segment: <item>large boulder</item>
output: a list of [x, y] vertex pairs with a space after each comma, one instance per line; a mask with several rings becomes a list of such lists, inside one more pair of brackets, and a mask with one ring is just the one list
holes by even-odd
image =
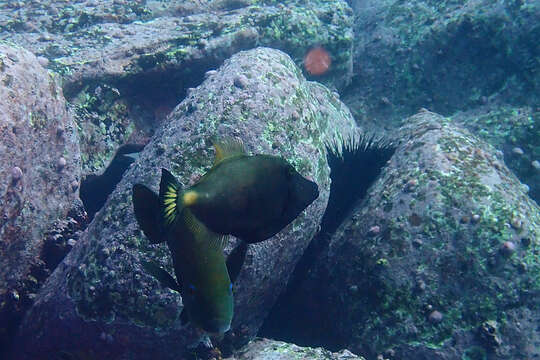
[[149, 71], [159, 71], [167, 67], [185, 68], [188, 59], [210, 63], [221, 62], [240, 48], [251, 48], [256, 44], [269, 45], [287, 51], [300, 65], [308, 47], [323, 44], [332, 54], [332, 68], [327, 78], [333, 78], [336, 86], [343, 87], [351, 76], [352, 46], [352, 11], [345, 1], [318, 0], [307, 3], [297, 0], [283, 1], [200, 1], [189, 3], [182, 1], [171, 1], [165, 5], [155, 1], [127, 1], [109, 0], [97, 2], [88, 0], [70, 3], [62, 1], [21, 3], [11, 2], [0, 8], [0, 19], [4, 20], [0, 29], [0, 37], [17, 43], [24, 42], [34, 53], [45, 56], [52, 61], [50, 65], [64, 74], [73, 86], [81, 86], [74, 83], [77, 79], [140, 75]]
[[320, 197], [290, 225], [269, 240], [249, 247], [245, 263], [235, 284], [235, 314], [231, 331], [227, 333], [221, 345], [226, 350], [242, 345], [255, 335], [263, 320], [285, 284], [295, 264], [317, 229], [328, 199], [330, 182], [325, 147], [355, 130], [354, 122], [349, 111], [332, 92], [319, 84], [306, 81], [292, 60], [282, 52], [266, 48], [259, 48], [232, 56], [217, 72], [212, 73], [177, 106], [129, 170], [75, 247], [49, 278], [39, 294], [21, 329], [16, 350], [18, 359], [46, 358], [59, 352], [92, 351], [97, 358], [146, 359], [150, 357], [164, 359], [182, 358], [190, 351], [186, 346], [201, 339], [201, 334], [181, 324], [182, 299], [179, 294], [163, 287], [141, 268], [141, 260], [155, 259], [172, 272], [170, 254], [165, 244], [151, 245], [141, 232], [134, 218], [131, 199], [131, 188], [134, 183], [143, 183], [157, 191], [162, 167], [171, 170], [185, 186], [209, 169], [213, 161], [213, 152], [210, 137], [227, 135], [241, 138], [250, 152], [282, 155], [302, 174], [311, 178], [319, 185]]
[[80, 177], [80, 155], [76, 127], [68, 110], [56, 77], [43, 68], [36, 57], [28, 51], [21, 48], [0, 44], [0, 171], [3, 175], [0, 179], [0, 349], [7, 337], [11, 336], [18, 319], [32, 300], [48, 270], [42, 255], [46, 233], [52, 227], [55, 220], [65, 218], [77, 197]]
[[529, 187], [528, 195], [540, 205], [540, 107], [528, 106], [517, 106], [507, 105], [496, 102], [492, 104], [486, 104], [470, 110], [458, 112], [452, 115], [452, 120], [458, 123], [492, 145], [497, 149], [503, 152], [506, 165], [513, 171], [520, 180]]
[[418, 0], [406, 1], [384, 0], [350, 0], [351, 5], [355, 11], [354, 81], [344, 99], [358, 120], [394, 127], [404, 118], [411, 115], [421, 107], [426, 107], [448, 116], [458, 110], [470, 109], [482, 104], [498, 99], [508, 104], [537, 106], [539, 102], [540, 75], [540, 45], [537, 40], [540, 35], [540, 4], [536, 0], [513, 1], [472, 0], [454, 1], [440, 1]]
[[505, 161], [523, 183], [530, 187], [530, 196], [540, 202], [540, 134], [539, 130], [540, 44], [537, 39], [540, 34], [540, 4], [535, 0], [506, 2], [485, 0], [449, 1], [434, 2], [423, 0], [401, 2], [393, 0], [350, 0], [350, 4], [355, 12], [355, 39], [354, 68], [356, 76], [351, 86], [342, 96], [360, 124], [396, 130], [402, 120], [424, 106], [442, 114], [448, 115], [504, 153]]
[[199, 85], [206, 71], [217, 68], [226, 59], [236, 52], [260, 46], [268, 46], [285, 51], [300, 65], [306, 52], [313, 46], [322, 44], [332, 55], [332, 65], [328, 72], [317, 79], [340, 89], [347, 85], [352, 75], [352, 11], [344, 0], [320, 0], [307, 2], [295, 0], [285, 2], [245, 0], [239, 1], [127, 1], [109, 0], [101, 1], [85, 0], [68, 2], [56, 0], [26, 2], [0, 1], [0, 39], [26, 46], [36, 54], [48, 60], [48, 67], [63, 76], [66, 98], [74, 104], [76, 117], [80, 132], [84, 175], [101, 172], [111, 160], [118, 147], [127, 142], [143, 142], [157, 129], [164, 118], [185, 96], [188, 88]]
[[344, 347], [370, 358], [380, 355], [398, 359], [531, 359], [539, 356], [540, 282], [540, 208], [527, 196], [525, 188], [508, 169], [491, 147], [442, 116], [424, 111], [406, 120], [408, 124], [400, 130], [402, 138], [393, 157], [365, 198], [336, 232], [327, 247], [319, 256], [305, 281], [295, 295], [295, 306], [289, 311], [298, 319], [304, 319], [304, 329], [333, 347]]

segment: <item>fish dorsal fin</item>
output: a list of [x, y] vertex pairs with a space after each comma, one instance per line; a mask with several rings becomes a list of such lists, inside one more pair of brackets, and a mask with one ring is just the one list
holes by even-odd
[[225, 159], [237, 156], [246, 154], [245, 148], [243, 143], [239, 138], [224, 138], [216, 140], [213, 145], [215, 149], [216, 154], [214, 163], [214, 167], [216, 165]]
[[207, 242], [213, 247], [222, 250], [225, 244], [227, 239], [227, 235], [218, 234], [212, 231], [208, 228], [200, 221], [193, 214], [188, 208], [183, 208], [182, 214], [184, 221], [191, 234], [195, 237], [196, 241]]
[[177, 218], [180, 211], [178, 204], [178, 198], [181, 186], [174, 176], [170, 172], [165, 169], [162, 169], [162, 175], [160, 184], [159, 199], [160, 215], [163, 226], [167, 230], [173, 225]]

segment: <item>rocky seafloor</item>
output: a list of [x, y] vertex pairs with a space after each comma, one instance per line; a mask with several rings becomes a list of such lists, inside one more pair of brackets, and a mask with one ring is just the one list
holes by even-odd
[[[540, 43], [540, 5], [535, 1], [255, 1], [80, 1], [0, 1], [0, 166], [4, 175], [0, 180], [0, 356], [15, 359], [198, 359], [357, 359], [534, 359], [540, 356], [540, 211], [537, 203], [540, 198]], [[251, 245], [235, 286], [235, 316], [231, 329], [223, 338], [209, 337], [180, 322], [182, 296], [164, 288], [141, 268], [141, 261], [155, 259], [169, 270], [173, 267], [166, 245], [151, 245], [135, 223], [131, 202], [131, 185], [142, 182], [156, 191], [161, 167], [169, 168], [186, 187], [208, 170], [213, 162], [212, 137], [216, 135], [241, 137], [249, 152], [280, 155], [319, 185], [320, 197], [290, 225], [267, 242]], [[360, 198], [357, 189], [372, 169], [355, 168], [355, 158], [346, 154], [363, 135], [371, 136], [389, 158]], [[315, 46], [323, 46], [333, 59], [329, 71], [317, 77], [303, 67], [304, 54]], [[120, 162], [126, 144], [136, 144], [137, 158]], [[332, 210], [332, 192], [341, 192], [343, 212]], [[93, 191], [101, 200], [95, 210], [90, 210]], [[346, 172], [338, 172], [340, 158], [349, 162]], [[225, 250], [228, 254], [237, 241], [233, 238]], [[323, 220], [333, 216], [331, 227]], [[341, 183], [336, 174], [350, 179]], [[338, 190], [331, 183], [347, 185]]]

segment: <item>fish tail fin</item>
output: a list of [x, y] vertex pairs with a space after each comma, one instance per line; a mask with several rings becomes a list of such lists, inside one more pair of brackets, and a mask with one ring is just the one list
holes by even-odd
[[162, 175], [160, 184], [159, 199], [160, 217], [162, 226], [166, 231], [175, 223], [182, 209], [180, 208], [178, 199], [180, 195], [181, 185], [171, 173], [167, 169], [162, 169]]
[[132, 189], [132, 195], [135, 217], [141, 229], [148, 238], [152, 244], [156, 244], [166, 240], [162, 233], [159, 218], [159, 206], [158, 195], [142, 184], [135, 184]]

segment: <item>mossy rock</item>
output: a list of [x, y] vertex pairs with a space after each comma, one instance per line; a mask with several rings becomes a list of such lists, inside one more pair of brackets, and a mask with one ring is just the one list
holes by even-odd
[[[172, 263], [166, 244], [152, 245], [139, 229], [134, 217], [131, 194], [133, 184], [142, 183], [157, 191], [162, 167], [169, 169], [185, 187], [212, 167], [214, 154], [211, 140], [217, 136], [233, 136], [242, 139], [250, 153], [265, 153], [283, 156], [303, 174], [314, 180], [319, 186], [320, 197], [285, 229], [270, 240], [250, 248], [244, 265], [235, 284], [235, 315], [231, 330], [219, 345], [225, 350], [246, 344], [256, 333], [285, 284], [297, 261], [317, 229], [327, 203], [330, 184], [329, 169], [326, 160], [327, 146], [355, 131], [356, 127], [349, 111], [330, 90], [319, 84], [306, 81], [290, 57], [278, 50], [258, 48], [253, 50], [239, 53], [227, 61], [177, 106], [125, 175], [85, 233], [62, 264], [49, 279], [22, 327], [19, 345], [27, 353], [19, 354], [20, 358], [33, 358], [38, 352], [91, 350], [99, 357], [115, 356], [119, 350], [125, 358], [144, 359], [153, 356], [164, 359], [182, 358], [191, 352], [187, 346], [201, 339], [202, 333], [181, 323], [182, 299], [178, 293], [164, 288], [142, 268], [140, 261], [154, 259], [172, 273]], [[230, 251], [234, 244], [232, 240], [225, 250]]]
[[[511, 312], [528, 313], [531, 319], [538, 318], [540, 283], [540, 208], [527, 195], [522, 185], [495, 154], [493, 148], [441, 116], [425, 111], [407, 119], [408, 125], [399, 130], [403, 135], [395, 154], [367, 195], [333, 237], [326, 252], [321, 255], [299, 297], [318, 294], [310, 308], [327, 309], [319, 316], [312, 316], [313, 320], [330, 326], [334, 342], [366, 356], [374, 356], [392, 348], [395, 353], [415, 357], [422, 353], [455, 355], [464, 346], [481, 346], [496, 359], [509, 359], [537, 355], [538, 328], [526, 326], [519, 328], [517, 318]], [[456, 336], [462, 331], [469, 335], [469, 341], [456, 345]], [[496, 325], [491, 336], [485, 328], [490, 320]], [[523, 340], [516, 344], [517, 333]]]

